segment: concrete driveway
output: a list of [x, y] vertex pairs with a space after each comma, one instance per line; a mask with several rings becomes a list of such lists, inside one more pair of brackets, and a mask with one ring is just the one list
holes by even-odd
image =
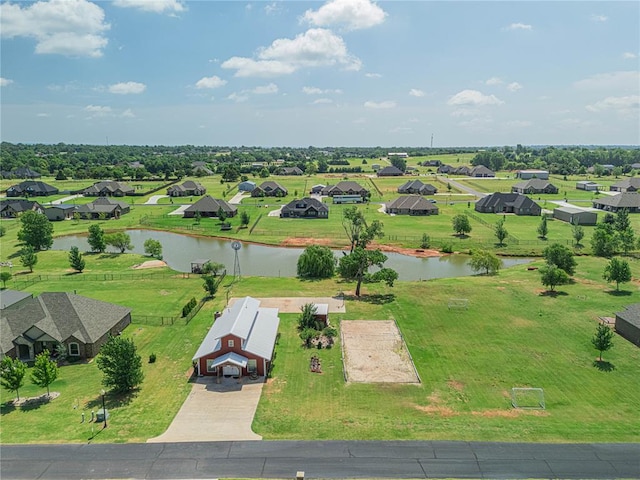
[[193, 385], [191, 392], [166, 432], [157, 437], [149, 439], [147, 443], [259, 440], [263, 438], [251, 431], [251, 426], [258, 404], [264, 383], [262, 378], [255, 381], [245, 378], [240, 384], [236, 379], [224, 378], [217, 385], [215, 377], [199, 377]]

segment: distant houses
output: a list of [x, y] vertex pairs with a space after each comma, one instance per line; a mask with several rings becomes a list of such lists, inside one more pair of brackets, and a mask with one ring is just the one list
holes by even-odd
[[286, 176], [299, 176], [304, 174], [304, 173], [299, 167], [295, 166], [296, 167], [283, 167], [277, 170], [277, 174], [279, 175]]
[[401, 194], [410, 194], [429, 195], [433, 195], [437, 193], [437, 188], [430, 184], [426, 184], [419, 180], [411, 180], [402, 185], [398, 187], [397, 191]]
[[274, 181], [265, 181], [259, 186], [258, 186], [251, 191], [251, 197], [284, 197], [288, 194], [288, 190], [284, 187], [278, 183]]
[[68, 204], [59, 204], [46, 208], [44, 211], [45, 214], [50, 221], [59, 221], [73, 219], [73, 215], [77, 210], [78, 205]]
[[281, 218], [328, 218], [329, 212], [329, 207], [318, 199], [306, 197], [299, 200], [294, 200], [282, 207], [280, 215]]
[[248, 181], [239, 182], [238, 187], [238, 191], [241, 192], [249, 192], [253, 191], [256, 187], [257, 186], [255, 182], [246, 180]]
[[388, 166], [386, 166], [383, 168], [377, 171], [377, 175], [378, 177], [399, 176], [403, 176], [404, 172], [398, 168], [392, 165]]
[[77, 206], [76, 212], [84, 219], [94, 220], [104, 218], [114, 218], [116, 219], [130, 212], [130, 204], [105, 197], [101, 197], [90, 203]]
[[549, 172], [545, 170], [520, 170], [516, 172], [516, 178], [519, 178], [523, 180], [534, 179], [549, 180]]
[[611, 196], [601, 195], [599, 198], [592, 200], [593, 208], [613, 213], [617, 213], [618, 211], [625, 210], [630, 213], [640, 213], [640, 193], [632, 192], [626, 192]]
[[193, 174], [196, 175], [203, 175], [201, 176], [213, 175], [214, 173], [208, 166], [206, 162], [200, 161], [194, 161], [191, 165]]
[[40, 178], [42, 175], [38, 172], [34, 170], [29, 167], [20, 167], [16, 169], [10, 174], [15, 178], [29, 179]]
[[234, 217], [237, 213], [237, 207], [228, 203], [227, 201], [220, 199], [216, 199], [208, 195], [206, 195], [192, 205], [185, 209], [183, 213], [183, 218], [195, 218], [198, 214], [202, 217], [218, 217], [220, 209], [222, 210], [227, 218]]
[[475, 204], [475, 211], [482, 213], [492, 213], [501, 214], [512, 213], [518, 215], [524, 215], [539, 216], [542, 208], [527, 196], [517, 193], [505, 193], [497, 192], [480, 199]]
[[437, 172], [443, 174], [461, 175], [479, 178], [491, 178], [495, 177], [495, 173], [484, 165], [480, 165], [473, 167], [464, 166], [458, 167], [453, 167], [449, 165], [442, 165], [438, 167]]
[[115, 181], [108, 180], [97, 182], [91, 186], [83, 190], [83, 194], [86, 196], [99, 196], [103, 197], [108, 196], [121, 197], [135, 194], [135, 189], [127, 184]]
[[59, 190], [55, 187], [40, 181], [28, 180], [9, 187], [6, 192], [6, 197], [17, 197], [40, 196], [45, 196], [58, 194]]
[[411, 195], [407, 196], [401, 196], [394, 200], [386, 204], [386, 213], [398, 215], [417, 215], [421, 216], [430, 215], [437, 215], [439, 212], [438, 207], [432, 202], [419, 195]]
[[327, 186], [322, 184], [318, 184], [311, 187], [310, 194], [315, 195], [321, 195], [323, 189]]
[[200, 196], [206, 194], [206, 188], [199, 183], [194, 181], [189, 180], [184, 182], [180, 185], [173, 185], [167, 189], [167, 194], [172, 197], [195, 196]]
[[610, 186], [610, 191], [623, 192], [637, 192], [640, 188], [640, 177], [632, 177], [631, 178], [627, 178], [616, 183]]
[[526, 194], [557, 194], [559, 189], [547, 180], [540, 179], [536, 178], [532, 178], [526, 181], [518, 183], [513, 186], [511, 191], [515, 193]]
[[332, 197], [340, 195], [356, 195], [361, 196], [363, 200], [368, 198], [369, 194], [369, 190], [368, 190], [356, 182], [352, 181], [342, 181], [334, 185], [329, 185], [322, 189], [321, 194], [325, 196], [329, 196]]
[[21, 214], [27, 211], [34, 211], [38, 213], [44, 213], [44, 208], [38, 203], [39, 202], [21, 199], [4, 199], [0, 201], [0, 218], [16, 218]]

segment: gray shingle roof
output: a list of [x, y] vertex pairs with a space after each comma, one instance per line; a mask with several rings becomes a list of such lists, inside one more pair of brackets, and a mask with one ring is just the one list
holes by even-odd
[[236, 212], [238, 208], [234, 205], [231, 205], [224, 200], [220, 199], [215, 199], [209, 195], [205, 195], [200, 199], [192, 205], [185, 209], [185, 212], [208, 212], [217, 213], [221, 207], [225, 213]]
[[629, 323], [640, 328], [640, 303], [637, 303], [626, 306], [624, 311], [616, 312], [616, 315], [625, 320]]
[[423, 197], [418, 195], [410, 195], [408, 196], [401, 196], [391, 202], [387, 204], [387, 210], [394, 209], [408, 209], [412, 211], [427, 211], [438, 210], [438, 207]]
[[640, 208], [640, 193], [630, 192], [624, 192], [619, 194], [610, 196], [602, 196], [596, 200], [592, 200], [594, 205], [603, 205], [610, 206], [618, 208]]

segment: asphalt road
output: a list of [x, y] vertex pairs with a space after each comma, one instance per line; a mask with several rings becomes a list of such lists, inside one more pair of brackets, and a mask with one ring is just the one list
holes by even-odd
[[468, 442], [392, 441], [251, 441], [245, 442], [172, 443], [162, 444], [20, 445], [2, 445], [0, 475], [3, 480], [25, 479], [191, 479], [232, 477], [249, 478], [295, 478], [296, 472], [303, 470], [308, 478], [561, 478], [601, 479], [618, 478], [640, 478], [640, 444], [525, 444]]

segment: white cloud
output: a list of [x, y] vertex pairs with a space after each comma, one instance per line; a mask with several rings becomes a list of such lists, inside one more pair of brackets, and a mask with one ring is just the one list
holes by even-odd
[[4, 87], [9, 85], [13, 83], [13, 80], [8, 79], [6, 78], [0, 77], [0, 87]]
[[334, 94], [343, 94], [342, 90], [338, 89], [322, 89], [315, 87], [306, 87], [306, 86], [302, 88], [302, 92], [308, 95], [313, 95]]
[[396, 102], [392, 101], [387, 101], [377, 102], [371, 101], [367, 101], [363, 104], [365, 108], [378, 109], [386, 109], [395, 108], [396, 106]]
[[117, 7], [130, 8], [134, 8], [142, 11], [154, 13], [163, 13], [168, 12], [173, 13], [185, 11], [186, 9], [185, 5], [181, 2], [176, 0], [116, 0], [112, 3]]
[[204, 77], [197, 81], [195, 85], [197, 89], [213, 89], [218, 88], [223, 86], [228, 82], [215, 75], [211, 77]]
[[122, 112], [121, 117], [128, 118], [134, 118], [135, 116], [134, 112], [130, 109], [126, 109], [126, 110]]
[[604, 15], [594, 14], [591, 15], [591, 20], [595, 22], [606, 22], [608, 19], [608, 17]]
[[330, 0], [317, 10], [307, 10], [301, 19], [315, 26], [324, 26], [328, 27], [337, 26], [342, 26], [348, 30], [366, 29], [383, 23], [387, 15], [382, 8], [369, 0]]
[[637, 54], [636, 54], [632, 52], [624, 52], [622, 56], [624, 60], [625, 59], [633, 59], [637, 58]]
[[311, 103], [314, 105], [323, 104], [330, 104], [334, 101], [328, 98], [320, 98], [315, 100]]
[[52, 0], [48, 2], [39, 1], [28, 5], [23, 8], [17, 4], [6, 3], [2, 4], [2, 15], [0, 15], [0, 31], [3, 38], [25, 37], [36, 38], [35, 52], [39, 54], [58, 54], [75, 57], [101, 57], [108, 42], [107, 38], [103, 36], [103, 32], [109, 29], [110, 25], [105, 22], [105, 12], [97, 5], [85, 0]]
[[243, 93], [240, 94], [235, 92], [226, 97], [229, 99], [239, 103], [244, 102], [245, 102], [249, 99], [248, 95], [242, 94]]
[[251, 93], [256, 94], [274, 94], [278, 92], [278, 87], [275, 83], [270, 83], [270, 84], [262, 86], [255, 87], [254, 89], [250, 90]]
[[601, 112], [607, 110], [611, 110], [623, 113], [629, 113], [633, 110], [637, 110], [640, 106], [640, 95], [629, 95], [631, 96], [613, 97], [608, 97], [591, 105], [587, 105], [586, 109], [591, 112]]
[[146, 89], [146, 85], [142, 83], [129, 81], [131, 82], [123, 82], [111, 85], [108, 88], [109, 93], [125, 95], [128, 94], [139, 94], [143, 93]]
[[485, 84], [490, 86], [499, 85], [503, 83], [504, 83], [502, 79], [498, 77], [492, 77], [485, 81]]
[[573, 84], [577, 89], [598, 90], [619, 90], [624, 89], [637, 91], [638, 85], [640, 81], [640, 72], [636, 71], [615, 71], [617, 72], [612, 72], [593, 75], [585, 79], [579, 80]]
[[418, 97], [424, 97], [425, 95], [424, 91], [417, 89], [411, 89], [409, 92], [410, 97], [411, 96]]
[[40, 118], [46, 118], [52, 116], [48, 113], [41, 112], [36, 114], [36, 116]]
[[468, 89], [460, 92], [451, 97], [447, 102], [448, 105], [470, 105], [474, 106], [493, 105], [499, 105], [505, 103], [493, 95], [485, 95], [478, 91], [474, 90], [468, 90]]
[[532, 126], [534, 124], [530, 121], [522, 120], [512, 120], [514, 121], [509, 121], [505, 123], [505, 127], [506, 126], [510, 128], [523, 128]]
[[512, 82], [507, 85], [507, 89], [512, 92], [515, 92], [523, 88], [523, 86], [517, 82]]
[[111, 115], [112, 111], [111, 107], [107, 106], [87, 105], [84, 110], [91, 114], [90, 118], [95, 117], [102, 117]]
[[370, 78], [381, 78], [382, 76], [381, 74], [377, 73], [365, 73], [365, 77]]
[[532, 25], [528, 24], [521, 23], [517, 22], [519, 23], [513, 23], [506, 27], [506, 30], [525, 30], [530, 31], [533, 29]]
[[273, 3], [267, 4], [264, 8], [264, 10], [267, 15], [270, 15], [278, 13], [281, 9], [280, 5], [276, 2], [271, 2]]
[[361, 66], [361, 61], [348, 53], [344, 40], [327, 29], [311, 29], [291, 39], [283, 38], [273, 41], [270, 46], [259, 49], [257, 53], [258, 60], [242, 57], [232, 57], [221, 64], [222, 68], [236, 70], [235, 77], [249, 77], [254, 76], [269, 77], [290, 74], [301, 68], [339, 65], [348, 70], [359, 70]]

